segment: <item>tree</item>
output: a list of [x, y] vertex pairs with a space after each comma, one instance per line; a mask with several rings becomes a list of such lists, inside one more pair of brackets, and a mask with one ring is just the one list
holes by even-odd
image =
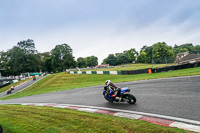
[[35, 45], [33, 40], [29, 39], [27, 40], [21, 41], [17, 43], [17, 46], [15, 46], [11, 49], [8, 51], [7, 70], [7, 74], [15, 75], [19, 75], [20, 73], [31, 72], [36, 72], [40, 71], [41, 65], [40, 61], [41, 63], [40, 57], [35, 49]]
[[138, 53], [133, 47], [132, 49], [124, 51], [122, 52], [124, 53], [116, 53], [115, 55], [111, 54], [109, 54], [109, 56], [103, 60], [104, 65], [105, 64], [109, 64], [114, 66], [117, 65], [128, 63], [132, 63], [136, 61]]
[[129, 50], [123, 52], [126, 56], [128, 58], [128, 62], [126, 63], [131, 63], [135, 62], [138, 55], [138, 52], [133, 48]]
[[150, 47], [146, 46], [143, 46], [142, 51], [143, 49], [146, 54], [146, 59], [147, 63], [152, 63], [152, 56], [153, 52], [152, 54], [153, 48], [153, 46], [148, 46]]
[[0, 54], [0, 70], [4, 70], [0, 72], [2, 72], [2, 75], [8, 76], [9, 72], [10, 74], [8, 63], [9, 57], [8, 56], [8, 52], [1, 51]]
[[70, 46], [67, 44], [63, 44], [59, 45], [55, 45], [57, 46], [52, 50], [51, 49], [52, 59], [52, 68], [54, 72], [59, 72], [63, 71], [67, 68], [71, 68], [76, 67], [76, 63], [72, 54], [72, 50]]
[[139, 56], [137, 58], [137, 62], [142, 63], [147, 63], [147, 55], [145, 51], [143, 50], [141, 50]]
[[43, 71], [52, 72], [53, 71], [52, 66], [52, 58], [50, 57], [46, 57], [44, 58]]
[[191, 54], [195, 54], [200, 53], [200, 45], [193, 46], [193, 44], [191, 43], [187, 43], [185, 44], [179, 45], [181, 46], [176, 45], [173, 47], [173, 51], [175, 54], [176, 55], [183, 52], [187, 52], [187, 51]]
[[26, 39], [28, 40], [24, 40], [17, 43], [17, 47], [20, 48], [24, 57], [22, 58], [24, 59], [22, 63], [23, 63], [24, 70], [22, 71], [29, 72], [39, 72], [41, 68], [41, 63], [40, 56], [39, 56], [35, 47], [35, 44], [33, 40], [31, 39]]
[[8, 52], [1, 51], [0, 54], [0, 69], [5, 69], [6, 65], [6, 64], [8, 61]]
[[42, 69], [41, 67], [42, 71], [47, 72], [52, 72], [52, 63], [51, 65], [52, 61], [52, 57], [50, 52], [43, 52], [45, 53], [41, 53], [39, 54], [41, 59], [41, 63]]
[[77, 60], [77, 64], [79, 68], [86, 68], [87, 66], [86, 59], [85, 58], [79, 57]]
[[152, 56], [154, 62], [157, 63], [162, 63], [173, 62], [175, 60], [174, 55], [174, 54], [171, 47], [170, 47], [164, 42], [161, 43], [159, 42], [153, 45]]
[[40, 72], [42, 67], [41, 64], [41, 58], [39, 54], [29, 54], [27, 55], [26, 56], [26, 71], [29, 72]]
[[118, 65], [128, 63], [128, 55], [125, 53], [116, 53], [117, 63]]
[[177, 47], [179, 48], [173, 48], [173, 51], [175, 55], [176, 55], [180, 53], [187, 52], [189, 50], [186, 48], [181, 48]]
[[200, 45], [196, 45], [194, 48], [194, 50], [196, 53], [200, 53]]
[[87, 66], [92, 67], [98, 65], [98, 58], [94, 56], [88, 56], [90, 57], [86, 57], [86, 62]]
[[179, 46], [181, 49], [185, 49], [184, 48], [188, 50], [190, 52], [188, 53], [192, 53], [191, 54], [195, 52], [194, 49], [193, 44], [191, 43], [185, 43], [187, 44], [183, 44]]
[[8, 63], [10, 71], [10, 74], [15, 75], [20, 75], [18, 74], [22, 73], [26, 72], [26, 57], [23, 51], [24, 50], [16, 46], [15, 46], [10, 50], [8, 51], [9, 61]]
[[109, 54], [109, 56], [103, 60], [103, 64], [108, 64], [112, 66], [118, 65], [117, 64], [117, 59], [114, 54]]
[[27, 39], [29, 40], [24, 40], [17, 43], [17, 45], [20, 49], [24, 50], [24, 53], [27, 54], [33, 54], [37, 52], [35, 48], [35, 44], [33, 40], [31, 39]]

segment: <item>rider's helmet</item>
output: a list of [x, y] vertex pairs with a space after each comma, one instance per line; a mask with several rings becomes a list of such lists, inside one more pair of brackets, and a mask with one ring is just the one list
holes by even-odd
[[105, 84], [108, 86], [111, 82], [110, 80], [106, 80]]

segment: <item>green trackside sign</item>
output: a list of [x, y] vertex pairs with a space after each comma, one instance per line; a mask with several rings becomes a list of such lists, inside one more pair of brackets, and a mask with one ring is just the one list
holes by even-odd
[[38, 75], [40, 76], [44, 73], [29, 73], [30, 76], [33, 76]]

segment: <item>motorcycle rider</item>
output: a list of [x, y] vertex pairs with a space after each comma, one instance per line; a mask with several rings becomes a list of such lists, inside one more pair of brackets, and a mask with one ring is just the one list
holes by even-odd
[[11, 86], [11, 90], [14, 90], [14, 86]]
[[37, 79], [36, 78], [34, 74], [33, 81]]
[[121, 91], [121, 88], [119, 88], [115, 85], [109, 80], [105, 80], [107, 81], [105, 83], [108, 88], [114, 92], [113, 98], [114, 97], [116, 99], [121, 100], [121, 97], [120, 99], [119, 95]]

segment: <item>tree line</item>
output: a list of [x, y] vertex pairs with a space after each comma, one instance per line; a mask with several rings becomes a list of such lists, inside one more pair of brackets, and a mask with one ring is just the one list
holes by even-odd
[[[66, 69], [79, 67], [80, 68], [92, 67], [98, 65], [98, 58], [94, 56], [89, 56], [84, 58], [82, 57], [77, 58], [77, 61], [75, 61], [75, 57], [73, 55], [73, 51], [71, 47], [67, 44], [62, 44], [56, 45], [54, 49], [49, 52], [40, 53], [36, 50], [34, 41], [31, 39], [27, 39], [29, 40], [24, 40], [17, 43], [17, 46], [15, 46], [11, 49], [5, 52], [3, 51], [0, 52], [0, 69], [3, 76], [14, 75], [18, 75], [22, 73], [31, 72], [61, 72]], [[174, 62], [177, 54], [188, 51], [192, 54], [199, 53], [200, 51], [200, 45], [193, 46], [192, 43], [183, 44], [179, 46], [177, 45], [172, 46], [168, 46], [165, 42], [159, 42], [150, 46], [143, 46], [139, 52], [132, 48], [130, 50], [126, 50], [121, 53], [109, 54], [108, 57], [103, 60], [102, 64], [109, 64], [113, 66], [129, 63], [170, 63]]]
[[190, 43], [183, 44], [179, 46], [175, 44], [174, 47], [170, 46], [169, 46], [164, 42], [159, 42], [155, 44], [154, 44], [151, 46], [143, 46], [140, 51], [141, 52], [138, 52], [133, 48], [129, 50], [124, 51], [123, 53], [109, 54], [108, 57], [103, 60], [103, 64], [109, 64], [115, 66], [115, 65], [119, 65], [127, 63], [157, 63], [155, 64], [164, 63], [174, 63], [176, 58], [176, 55], [183, 52], [188, 52], [191, 54], [195, 54], [200, 53], [200, 45], [193, 46], [193, 45], [194, 44]]
[[3, 51], [0, 52], [0, 69], [3, 76], [16, 75], [18, 75], [22, 73], [31, 72], [60, 72], [64, 71], [69, 68], [74, 68], [78, 66], [83, 67], [92, 66], [96, 66], [98, 63], [98, 58], [94, 56], [90, 56], [85, 58], [78, 58], [78, 61], [75, 61], [75, 57], [73, 55], [73, 51], [69, 45], [67, 44], [62, 44], [56, 45], [54, 49], [53, 49], [49, 52], [40, 53], [36, 50], [34, 41], [31, 39], [27, 39], [29, 40], [24, 40], [17, 43], [17, 46], [15, 46], [11, 49], [5, 52]]

